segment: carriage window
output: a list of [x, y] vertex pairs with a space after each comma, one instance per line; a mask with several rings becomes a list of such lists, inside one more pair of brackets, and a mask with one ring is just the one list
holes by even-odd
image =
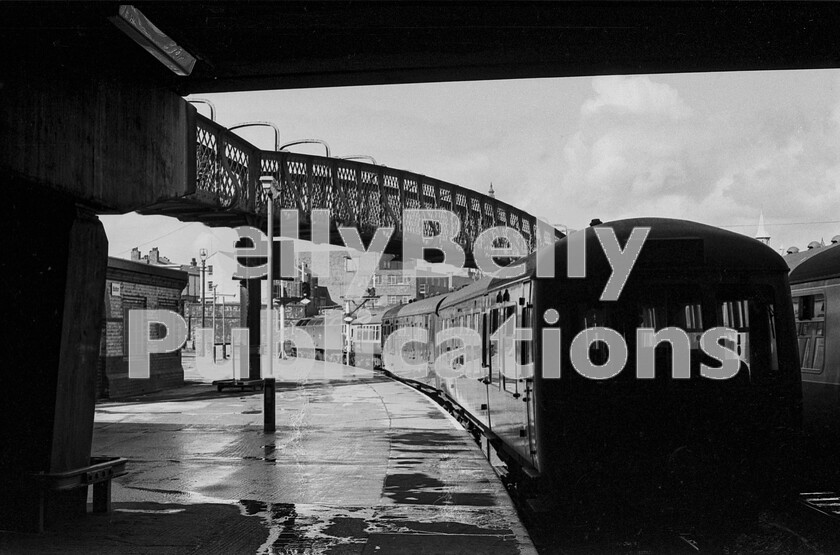
[[779, 360], [775, 316], [775, 305], [769, 300], [773, 297], [771, 291], [762, 291], [755, 294], [745, 295], [746, 299], [734, 299], [730, 297], [718, 304], [718, 325], [732, 329], [737, 332], [736, 344], [728, 346], [737, 353], [748, 369], [751, 381], [779, 373]]
[[794, 305], [796, 320], [800, 360], [802, 371], [809, 373], [822, 373], [824, 365], [825, 341], [825, 298], [821, 293], [814, 295], [794, 297]]
[[768, 305], [768, 316], [770, 332], [771, 356], [771, 366], [770, 370], [775, 373], [779, 371], [778, 353], [777, 338], [775, 320], [775, 310], [773, 305]]
[[[531, 363], [531, 349], [534, 341], [530, 342], [517, 342], [517, 359], [523, 365]], [[521, 314], [521, 320], [518, 327], [525, 329], [532, 329], [533, 325], [533, 307], [523, 307]]]
[[761, 366], [760, 370], [766, 374], [779, 374], [779, 362], [775, 315], [775, 307], [772, 303], [766, 302], [762, 299], [749, 302], [752, 342], [751, 355], [753, 359], [753, 368]]
[[698, 303], [696, 304], [692, 304], [682, 305], [677, 314], [676, 323], [678, 326], [686, 330], [700, 331], [704, 329], [703, 325], [701, 305]]
[[750, 350], [750, 339], [749, 306], [748, 301], [744, 300], [737, 301], [728, 301], [720, 304], [718, 317], [720, 325], [735, 330], [738, 335], [735, 345], [730, 345], [729, 348], [736, 351], [742, 360], [748, 365], [751, 363]]
[[501, 389], [502, 385], [501, 376], [501, 359], [502, 353], [497, 333], [502, 322], [502, 309], [496, 308], [491, 310], [489, 342], [491, 368], [490, 377], [491, 385]]
[[658, 330], [663, 326], [659, 322], [664, 320], [661, 314], [658, 318], [656, 307], [643, 307], [641, 316], [640, 318], [642, 327]]
[[749, 321], [747, 301], [743, 301], [726, 302], [722, 303], [721, 309], [723, 326], [739, 330], [745, 329], [749, 327]]
[[700, 303], [678, 303], [674, 313], [672, 313], [672, 321], [670, 325], [676, 326], [686, 331], [689, 336], [691, 349], [699, 349], [701, 336], [704, 329], [702, 314], [702, 307]]
[[589, 358], [592, 364], [600, 366], [607, 363], [609, 359], [609, 350], [607, 344], [603, 341], [596, 341], [597, 336], [589, 335], [595, 333], [587, 330], [596, 327], [609, 327], [607, 323], [607, 311], [604, 309], [589, 309], [584, 313], [583, 320], [583, 327], [586, 331], [587, 344], [589, 342]]

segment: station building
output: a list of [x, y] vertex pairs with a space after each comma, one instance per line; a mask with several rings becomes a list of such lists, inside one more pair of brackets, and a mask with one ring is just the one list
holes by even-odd
[[[178, 269], [165, 267], [138, 260], [131, 260], [109, 257], [106, 274], [105, 307], [96, 378], [96, 392], [98, 398], [120, 398], [183, 385], [184, 377], [180, 350], [170, 353], [150, 354], [150, 379], [128, 379], [128, 311], [134, 309], [166, 309], [184, 315], [183, 292], [188, 283], [188, 273]], [[161, 337], [162, 331], [159, 326], [152, 325], [151, 339]]]

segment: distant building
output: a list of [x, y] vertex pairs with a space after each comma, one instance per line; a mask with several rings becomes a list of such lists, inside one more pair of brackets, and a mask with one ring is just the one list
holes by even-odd
[[199, 267], [195, 258], [194, 257], [188, 265], [180, 265], [179, 269], [187, 273], [188, 275], [188, 283], [182, 295], [185, 301], [192, 302], [196, 302], [199, 300], [201, 293], [201, 268]]
[[[131, 252], [131, 260], [135, 262], [164, 267], [180, 269], [188, 274], [188, 282], [182, 294], [182, 298], [186, 301], [191, 302], [198, 302], [201, 295], [201, 268], [194, 257], [189, 264], [179, 264], [171, 262], [169, 258], [160, 255], [158, 247], [153, 247], [146, 256], [142, 254], [138, 247], [134, 247]], [[212, 275], [213, 266], [209, 265], [207, 275]]]
[[[404, 262], [395, 259], [394, 255], [384, 254], [381, 259], [379, 265], [367, 287], [374, 288], [376, 299], [372, 302], [368, 301], [367, 306], [383, 307], [403, 304], [454, 290], [472, 282], [473, 278], [467, 276], [451, 275], [421, 268], [404, 271]], [[342, 299], [357, 271], [358, 260], [352, 257], [346, 251], [334, 250], [329, 252], [330, 276], [319, 276], [311, 281], [312, 302], [321, 309], [337, 306], [344, 308]], [[286, 296], [299, 296], [301, 276], [308, 278], [312, 271], [313, 265], [311, 252], [299, 252], [296, 259], [297, 271], [294, 280], [285, 282]], [[338, 298], [329, 298], [328, 287], [334, 292], [338, 292]], [[287, 318], [294, 307], [293, 303], [287, 311]]]
[[797, 266], [812, 256], [817, 254], [827, 248], [834, 248], [840, 245], [840, 235], [835, 235], [831, 240], [829, 245], [825, 245], [823, 240], [810, 242], [805, 250], [801, 250], [796, 246], [788, 248], [784, 257], [791, 271]]
[[[182, 294], [188, 282], [188, 274], [178, 269], [165, 267], [138, 260], [132, 261], [109, 257], [106, 275], [104, 329], [101, 338], [96, 390], [98, 398], [114, 398], [130, 396], [171, 387], [182, 385], [184, 378], [180, 350], [170, 353], [150, 354], [150, 365], [151, 377], [147, 379], [128, 379], [128, 311], [135, 309], [166, 309], [183, 315]], [[159, 326], [152, 326], [151, 339], [157, 338], [163, 333]]]
[[183, 314], [188, 326], [188, 339], [187, 348], [193, 349], [194, 330], [201, 327], [212, 328], [215, 320], [215, 340], [217, 344], [230, 343], [231, 328], [242, 326], [240, 300], [219, 294], [214, 297], [213, 264], [205, 264], [204, 287], [204, 310], [202, 315], [202, 268], [194, 257], [189, 264], [178, 264], [161, 255], [158, 247], [153, 247], [145, 256], [136, 246], [131, 252], [131, 260], [138, 263], [181, 270], [187, 274], [188, 282], [181, 295], [183, 303]]

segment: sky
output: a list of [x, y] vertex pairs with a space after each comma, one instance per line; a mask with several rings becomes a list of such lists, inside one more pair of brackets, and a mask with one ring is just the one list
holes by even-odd
[[[280, 126], [282, 143], [310, 137], [327, 141], [333, 156], [369, 155], [382, 165], [412, 171], [486, 193], [492, 181], [497, 197], [551, 223], [579, 230], [596, 217], [604, 221], [633, 217], [667, 217], [693, 220], [753, 236], [762, 211], [772, 246], [778, 250], [840, 235], [840, 70], [805, 70], [508, 80], [289, 90], [199, 95], [215, 103], [217, 121], [228, 127], [244, 121], [269, 120]], [[101, 216], [110, 242], [109, 255], [128, 258], [132, 247], [138, 246], [144, 254], [155, 245], [173, 261], [187, 263], [204, 247], [212, 253], [230, 249], [233, 233], [167, 218], [133, 215]], [[240, 130], [243, 137], [263, 149], [273, 149], [273, 132], [266, 127]], [[232, 271], [234, 262], [218, 253], [208, 260]], [[291, 150], [323, 155], [322, 145], [304, 145]], [[234, 292], [233, 281], [220, 285], [220, 292]]]

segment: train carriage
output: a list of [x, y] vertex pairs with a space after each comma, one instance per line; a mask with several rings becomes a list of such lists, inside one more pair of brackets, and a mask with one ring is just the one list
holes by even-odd
[[840, 450], [840, 369], [840, 247], [832, 246], [804, 261], [791, 272], [790, 277], [802, 374], [803, 389], [804, 421], [807, 435], [822, 449], [829, 449], [836, 453]]
[[[585, 230], [585, 277], [568, 277], [568, 237], [524, 260], [523, 275], [505, 279], [487, 278], [455, 293], [431, 298], [385, 314], [383, 331], [385, 366], [398, 374], [404, 372], [432, 384], [469, 416], [491, 441], [521, 484], [538, 485], [539, 491], [550, 492], [551, 502], [568, 508], [602, 498], [617, 506], [659, 506], [697, 502], [711, 491], [719, 498], [748, 500], [752, 494], [775, 494], [790, 487], [789, 464], [799, 447], [801, 419], [801, 385], [786, 263], [771, 249], [747, 237], [697, 223], [664, 219], [633, 219], [604, 224], [625, 247], [633, 228], [649, 228], [649, 234], [617, 301], [599, 300], [614, 270], [592, 228]], [[621, 359], [621, 344], [603, 340], [607, 329], [625, 345], [626, 361], [612, 378], [592, 379], [576, 371], [571, 354], [575, 338], [582, 335], [590, 370], [604, 369], [611, 359]], [[719, 327], [733, 329], [733, 335], [716, 343], [737, 357], [736, 374], [730, 379], [705, 378], [724, 363], [707, 353], [716, 350], [704, 342], [704, 333]], [[649, 336], [636, 336], [640, 327], [667, 335], [669, 329], [684, 332], [684, 340], [652, 342]], [[554, 268], [554, 278], [537, 277], [537, 258], [543, 267]], [[531, 341], [515, 337], [516, 328], [529, 332]], [[450, 327], [460, 336], [440, 341]], [[661, 504], [665, 492], [676, 504]], [[396, 332], [403, 334], [398, 340], [388, 340]]]
[[382, 320], [387, 308], [383, 307], [377, 307], [369, 310], [363, 309], [364, 314], [352, 320], [349, 325], [350, 341], [350, 356], [351, 364], [357, 367], [369, 369], [379, 369], [382, 365], [381, 352], [382, 342]]
[[331, 311], [326, 314], [304, 318], [298, 321], [295, 326], [288, 328], [285, 348], [287, 355], [339, 363], [345, 360], [345, 350], [342, 341], [342, 313], [338, 311]]
[[394, 355], [393, 345], [398, 341], [405, 347], [400, 349], [399, 364], [386, 369], [397, 372], [400, 376], [409, 378], [423, 384], [438, 387], [433, 368], [434, 339], [438, 325], [435, 316], [438, 306], [445, 297], [438, 295], [403, 305], [395, 306], [384, 313], [382, 319], [383, 363], [385, 355]]

